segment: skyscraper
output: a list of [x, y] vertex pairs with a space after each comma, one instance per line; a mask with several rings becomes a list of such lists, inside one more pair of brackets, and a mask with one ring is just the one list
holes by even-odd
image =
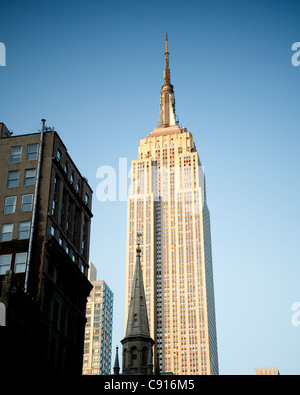
[[63, 142], [55, 131], [44, 131], [45, 120], [41, 120], [43, 125], [41, 132], [29, 134], [12, 135], [3, 123], [0, 123], [0, 156], [1, 160], [0, 177], [0, 301], [6, 308], [6, 334], [0, 336], [1, 359], [7, 369], [12, 372], [17, 364], [22, 367], [22, 374], [40, 374], [81, 375], [84, 338], [86, 300], [92, 287], [87, 278], [88, 269], [92, 195], [92, 191], [87, 181], [82, 175], [71, 158]]
[[82, 375], [107, 375], [111, 373], [111, 358], [112, 336], [113, 310], [113, 293], [105, 282], [106, 281], [96, 279], [97, 275], [97, 269], [90, 261], [89, 274], [88, 278], [91, 282], [93, 287], [87, 300], [86, 313], [87, 322], [85, 328], [85, 336]]
[[127, 248], [125, 322], [127, 322], [134, 270], [136, 237], [137, 233], [141, 234], [140, 240], [141, 256], [148, 315], [151, 336], [155, 342], [154, 352], [161, 371], [177, 374], [218, 374], [218, 363], [211, 246], [210, 218], [206, 200], [205, 179], [192, 134], [185, 128], [179, 126], [175, 111], [174, 89], [170, 82], [168, 39], [166, 40], [164, 84], [161, 89], [159, 122], [150, 135], [140, 140], [138, 159], [131, 162], [131, 189], [128, 197], [127, 216]]

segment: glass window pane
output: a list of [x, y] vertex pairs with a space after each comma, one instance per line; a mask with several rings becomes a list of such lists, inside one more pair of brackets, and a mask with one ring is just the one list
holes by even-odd
[[16, 202], [16, 196], [12, 196], [10, 197], [6, 197], [4, 210], [4, 214], [13, 213], [15, 212]]
[[12, 240], [13, 225], [12, 223], [10, 224], [4, 224], [2, 225], [1, 234], [1, 241], [8, 241]]
[[8, 174], [8, 178], [7, 187], [16, 187], [18, 186], [19, 172], [20, 171], [10, 171]]
[[20, 146], [16, 147], [12, 147], [11, 150], [11, 155], [10, 162], [20, 162], [21, 158], [22, 147]]
[[32, 209], [32, 205], [33, 195], [31, 194], [27, 194], [29, 195], [23, 195], [22, 197], [21, 210], [22, 212], [27, 211], [31, 211]]
[[29, 238], [30, 222], [31, 221], [27, 221], [25, 222], [20, 222], [19, 225], [18, 234], [18, 238], [19, 240], [23, 239], [27, 239]]
[[36, 169], [27, 169], [26, 171], [25, 169], [24, 184], [25, 185], [33, 185], [35, 182], [35, 175]]
[[10, 270], [11, 260], [12, 256], [11, 254], [9, 255], [1, 255], [0, 258], [0, 275], [1, 275], [5, 274], [7, 270]]
[[38, 148], [38, 144], [30, 144], [32, 145], [28, 145], [27, 150], [27, 160], [36, 160], [37, 158]]
[[15, 256], [15, 262], [14, 269], [15, 273], [20, 273], [25, 272], [26, 265], [27, 253], [25, 252], [23, 253], [17, 253]]

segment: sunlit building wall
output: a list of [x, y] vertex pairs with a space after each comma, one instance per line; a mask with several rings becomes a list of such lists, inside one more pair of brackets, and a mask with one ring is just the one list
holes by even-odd
[[91, 281], [93, 288], [87, 300], [86, 313], [86, 317], [87, 321], [85, 329], [84, 353], [83, 358], [83, 375], [106, 375], [111, 373], [111, 362], [112, 340], [113, 306], [113, 293], [103, 280]]

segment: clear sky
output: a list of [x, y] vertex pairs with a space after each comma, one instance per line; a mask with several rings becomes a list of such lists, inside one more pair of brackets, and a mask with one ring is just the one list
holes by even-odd
[[104, 279], [114, 293], [113, 360], [116, 346], [124, 335], [124, 311], [126, 248], [126, 201], [100, 202], [95, 192], [101, 180], [95, 176], [99, 167], [111, 166], [116, 170], [117, 182], [119, 158], [127, 158], [129, 171], [131, 160], [137, 158], [140, 137], [145, 137], [156, 127], [159, 113], [160, 90], [163, 80], [165, 33], [169, 36], [171, 80], [175, 90], [176, 112], [182, 125], [192, 133], [206, 174], [207, 196], [211, 219], [219, 366], [220, 374], [254, 374], [257, 367], [278, 367], [282, 374], [300, 374], [300, 329], [293, 317], [292, 305], [300, 301], [300, 237], [299, 136], [300, 68], [292, 65], [292, 43], [300, 41], [300, 2], [291, 0], [273, 1], [256, 0], [174, 1], [120, 1], [60, 1], [0, 0], [0, 41], [6, 46], [6, 67], [0, 67], [0, 118], [14, 134], [30, 133], [40, 129], [42, 118], [59, 133], [74, 161], [93, 189], [93, 213], [90, 257], [98, 271], [98, 279]]

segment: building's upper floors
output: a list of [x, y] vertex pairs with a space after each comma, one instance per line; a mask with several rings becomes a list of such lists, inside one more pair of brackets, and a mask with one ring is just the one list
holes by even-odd
[[[14, 264], [15, 260], [16, 242], [23, 245], [22, 252], [27, 253], [32, 223], [33, 214], [36, 207], [35, 234], [41, 241], [53, 236], [77, 266], [87, 275], [89, 248], [92, 195], [92, 191], [87, 181], [81, 174], [69, 155], [65, 146], [57, 133], [53, 131], [43, 133], [43, 142], [41, 146], [41, 132], [37, 133], [13, 136], [9, 132], [5, 133], [3, 131], [8, 130], [3, 123], [1, 125], [0, 151], [1, 164], [0, 173], [0, 274], [4, 274], [9, 269], [15, 270]], [[36, 191], [37, 181], [39, 181], [39, 187]], [[22, 264], [22, 271], [26, 267]]]

